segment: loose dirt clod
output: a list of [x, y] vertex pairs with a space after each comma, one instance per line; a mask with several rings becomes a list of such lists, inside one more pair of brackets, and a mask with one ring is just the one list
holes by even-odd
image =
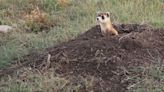
[[[22, 62], [24, 67], [27, 66], [41, 70], [47, 65], [43, 65], [47, 62], [47, 55], [51, 55], [48, 61], [51, 62], [49, 67], [53, 67], [56, 65], [61, 66], [54, 71], [62, 76], [68, 76], [72, 75], [77, 76], [93, 76], [99, 80], [92, 82], [94, 83], [92, 89], [95, 92], [125, 92], [130, 81], [122, 81], [125, 79], [126, 75], [135, 74], [135, 73], [128, 70], [140, 66], [144, 66], [148, 65], [153, 62], [157, 61], [153, 58], [159, 58], [164, 59], [164, 29], [154, 29], [148, 25], [130, 24], [118, 24], [113, 26], [119, 31], [119, 36], [102, 36], [100, 32], [100, 27], [96, 26], [92, 28], [83, 34], [78, 36], [77, 38], [60, 44], [54, 47], [48, 48], [41, 54], [36, 54], [25, 56]], [[0, 71], [0, 76], [7, 74], [12, 71], [14, 71], [9, 68]], [[81, 90], [86, 92], [89, 90], [84, 86]]]

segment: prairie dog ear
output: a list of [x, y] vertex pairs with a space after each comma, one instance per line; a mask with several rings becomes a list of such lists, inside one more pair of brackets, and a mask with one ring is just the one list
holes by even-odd
[[107, 17], [111, 16], [110, 15], [110, 13], [108, 12], [106, 12]]
[[100, 13], [100, 11], [99, 11], [96, 13], [97, 17]]

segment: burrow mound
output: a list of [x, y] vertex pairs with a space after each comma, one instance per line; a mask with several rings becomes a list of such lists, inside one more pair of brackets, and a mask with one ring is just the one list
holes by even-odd
[[[131, 24], [118, 24], [113, 26], [119, 31], [119, 36], [102, 36], [100, 31], [100, 27], [96, 26], [85, 32], [84, 34], [80, 35], [75, 39], [60, 44], [54, 47], [48, 48], [40, 54], [32, 54], [24, 57], [24, 60], [22, 60], [24, 64], [23, 66], [28, 66], [42, 70], [46, 69], [50, 67], [61, 66], [56, 69], [55, 72], [63, 76], [68, 76], [72, 75], [77, 76], [93, 76], [97, 78], [92, 88], [95, 92], [125, 92], [129, 83], [128, 81], [123, 81], [126, 75], [135, 74], [134, 72], [125, 72], [133, 68], [140, 66], [146, 66], [153, 62], [154, 63], [158, 57], [159, 58], [164, 59], [164, 30], [160, 29], [155, 29], [147, 25]], [[10, 69], [2, 70], [3, 74], [7, 71], [7, 72], [11, 72], [12, 68]], [[89, 91], [84, 85], [81, 89], [85, 92]], [[75, 79], [74, 83], [81, 80]]]

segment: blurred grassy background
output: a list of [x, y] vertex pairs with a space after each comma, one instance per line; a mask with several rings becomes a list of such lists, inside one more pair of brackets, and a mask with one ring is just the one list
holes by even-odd
[[[78, 35], [86, 31], [93, 26], [96, 25], [96, 19], [95, 19], [97, 11], [107, 11], [111, 12], [112, 21], [115, 23], [146, 23], [154, 26], [155, 27], [164, 27], [164, 0], [0, 0], [0, 24], [5, 24], [10, 25], [16, 27], [16, 29], [14, 32], [7, 34], [0, 34], [0, 69], [5, 67], [15, 61], [11, 61], [15, 58], [20, 58], [24, 55], [28, 54], [30, 52], [35, 51], [39, 51], [42, 49], [53, 46], [58, 43], [72, 39]], [[4, 89], [0, 89], [4, 92], [34, 92], [32, 89], [44, 90], [39, 92], [52, 92], [49, 87], [56, 84], [51, 83], [45, 89], [45, 81], [47, 81], [47, 76], [35, 75], [32, 74], [28, 76], [30, 80], [34, 77], [41, 82], [35, 81], [27, 83], [21, 82], [15, 85], [16, 79], [11, 79], [6, 82], [4, 81], [5, 84], [8, 84], [8, 87]], [[136, 88], [136, 92], [162, 92], [162, 83], [158, 85], [157, 81], [155, 81], [155, 77], [151, 77], [147, 75], [145, 84], [143, 83], [141, 87]], [[161, 70], [159, 70], [157, 66], [152, 66], [148, 70], [154, 70], [150, 73], [153, 76], [162, 77], [163, 79], [163, 74]], [[66, 79], [53, 77], [48, 80], [50, 81], [64, 86], [67, 81]], [[153, 85], [157, 85], [157, 90]], [[76, 89], [78, 87], [72, 87]], [[148, 89], [143, 89], [142, 87], [146, 88]], [[67, 86], [68, 90], [70, 87]], [[35, 86], [32, 85], [35, 84]]]

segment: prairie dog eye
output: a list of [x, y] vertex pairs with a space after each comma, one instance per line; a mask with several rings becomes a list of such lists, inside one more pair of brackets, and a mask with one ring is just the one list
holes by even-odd
[[109, 14], [107, 12], [107, 17], [109, 17]]
[[100, 17], [104, 20], [106, 18], [103, 16]]

